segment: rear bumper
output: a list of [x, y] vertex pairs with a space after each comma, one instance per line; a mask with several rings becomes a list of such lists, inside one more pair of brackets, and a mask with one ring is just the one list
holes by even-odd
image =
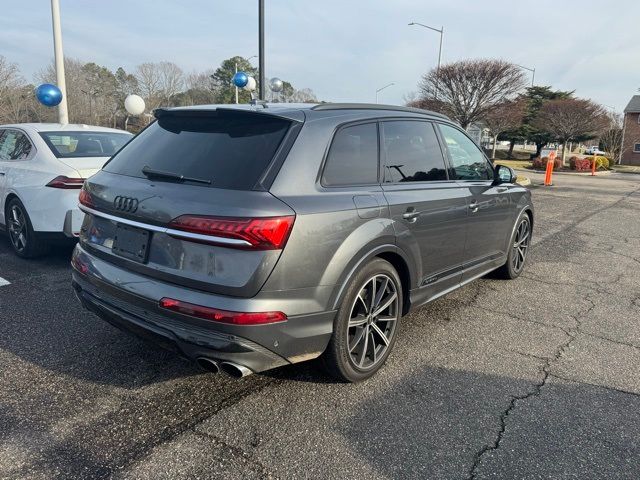
[[[325, 350], [331, 335], [335, 311], [292, 316], [285, 322], [256, 326], [234, 326], [207, 321], [164, 310], [158, 307], [158, 300], [164, 296], [188, 300], [214, 308], [224, 304], [224, 298], [206, 293], [199, 293], [135, 274], [110, 264], [87, 253], [81, 246], [77, 246], [73, 258], [73, 285], [83, 306], [114, 326], [149, 340], [193, 360], [203, 357], [236, 363], [257, 372], [317, 357]], [[254, 299], [242, 299], [246, 307], [243, 311], [257, 311]], [[194, 301], [193, 295], [198, 295], [198, 299]], [[280, 308], [286, 313], [286, 308]]]

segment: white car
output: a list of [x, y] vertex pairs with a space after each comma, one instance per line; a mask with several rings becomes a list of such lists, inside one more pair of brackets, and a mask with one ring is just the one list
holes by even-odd
[[84, 216], [78, 208], [78, 195], [85, 179], [97, 172], [111, 156], [134, 136], [130, 133], [117, 129], [75, 124], [26, 124], [0, 125], [0, 230], [7, 230], [12, 248], [19, 257], [29, 258], [44, 253], [50, 244], [58, 239], [73, 238], [77, 236]]
[[605, 155], [606, 152], [600, 150], [598, 146], [592, 146], [587, 149], [586, 148], [585, 154], [588, 155]]

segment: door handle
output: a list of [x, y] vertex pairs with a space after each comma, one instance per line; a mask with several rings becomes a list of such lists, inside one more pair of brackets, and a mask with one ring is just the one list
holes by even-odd
[[508, 187], [497, 187], [497, 189], [496, 189], [498, 193], [503, 193], [507, 191], [508, 189]]
[[0, 172], [0, 176], [5, 176], [5, 172]]
[[477, 201], [474, 200], [469, 204], [469, 208], [471, 211], [473, 213], [477, 212], [479, 208]]
[[409, 209], [402, 215], [403, 219], [404, 219], [411, 223], [415, 222], [420, 215], [420, 212], [416, 211], [413, 207]]

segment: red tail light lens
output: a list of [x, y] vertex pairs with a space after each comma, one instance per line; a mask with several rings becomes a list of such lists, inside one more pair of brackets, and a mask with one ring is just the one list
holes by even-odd
[[83, 178], [72, 178], [65, 176], [58, 176], [49, 182], [46, 186], [54, 188], [65, 189], [79, 189], [83, 186], [85, 179]]
[[91, 208], [95, 207], [92, 201], [91, 196], [85, 189], [80, 190], [79, 199], [80, 204], [81, 204], [87, 207]]
[[168, 228], [212, 237], [210, 243], [216, 243], [215, 237], [219, 237], [245, 241], [247, 245], [233, 245], [234, 247], [261, 250], [281, 249], [285, 246], [294, 223], [295, 216], [270, 217], [258, 218], [238, 218], [183, 215], [171, 221]]
[[260, 325], [287, 321], [287, 316], [281, 312], [236, 312], [220, 310], [193, 304], [165, 297], [159, 301], [160, 307], [168, 310], [203, 319], [223, 323], [237, 325]]

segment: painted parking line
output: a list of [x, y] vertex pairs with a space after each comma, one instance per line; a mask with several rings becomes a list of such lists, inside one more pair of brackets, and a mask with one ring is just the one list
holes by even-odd
[[10, 282], [1, 277], [0, 278], [0, 288], [1, 286], [10, 285]]

